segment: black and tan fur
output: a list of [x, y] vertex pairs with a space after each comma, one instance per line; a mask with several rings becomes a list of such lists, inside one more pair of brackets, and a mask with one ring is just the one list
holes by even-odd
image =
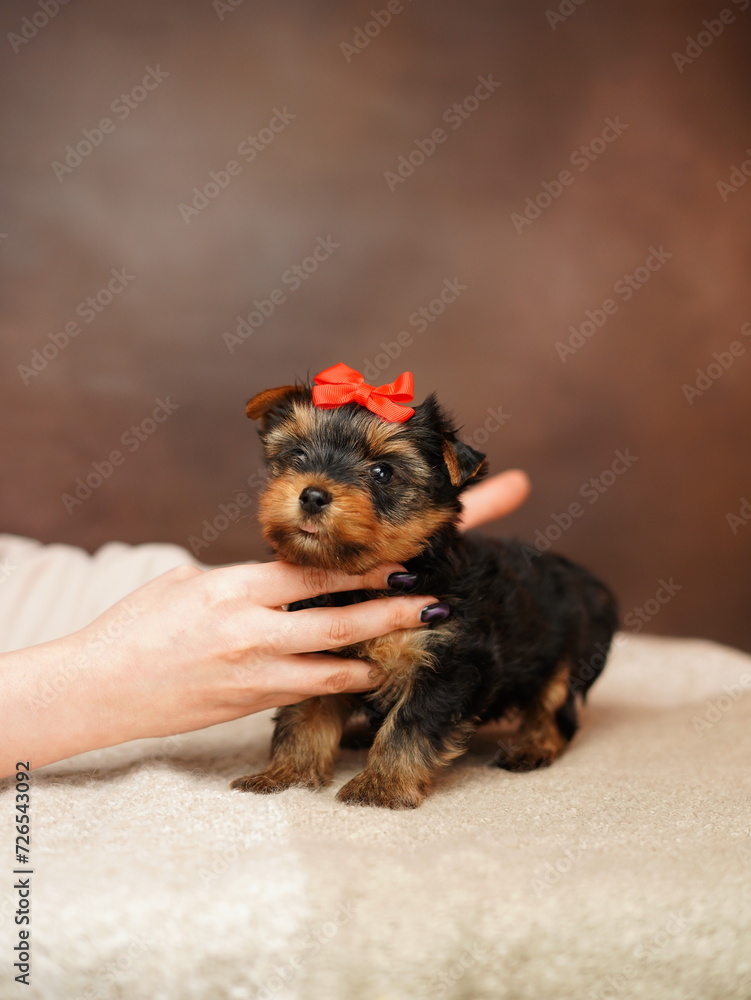
[[[612, 594], [588, 572], [565, 559], [513, 542], [463, 537], [456, 528], [461, 492], [486, 474], [484, 456], [461, 442], [432, 395], [403, 423], [389, 423], [355, 403], [327, 410], [314, 407], [309, 386], [285, 386], [259, 393], [247, 404], [248, 417], [258, 420], [271, 480], [261, 499], [260, 518], [265, 536], [279, 557], [303, 565], [360, 574], [384, 562], [400, 562], [419, 577], [416, 592], [430, 594], [449, 604], [452, 615], [444, 622], [399, 631], [355, 645], [337, 647], [334, 653], [371, 660], [386, 676], [378, 689], [365, 695], [324, 696], [281, 709], [277, 715], [270, 765], [264, 773], [235, 780], [233, 788], [262, 793], [298, 786], [316, 789], [332, 780], [336, 754], [349, 720], [363, 719], [370, 745], [366, 768], [337, 792], [341, 802], [409, 809], [423, 801], [436, 774], [465, 750], [477, 726], [515, 711], [520, 720], [518, 736], [498, 754], [494, 763], [509, 770], [527, 770], [552, 763], [568, 745], [578, 726], [577, 705], [601, 669], [618, 620]], [[330, 595], [291, 606], [290, 610], [323, 603], [341, 607], [387, 593], [362, 591]], [[301, 493], [307, 486], [327, 491], [330, 500], [318, 513], [308, 515], [301, 507]], [[375, 469], [388, 467], [390, 481], [377, 482]]]

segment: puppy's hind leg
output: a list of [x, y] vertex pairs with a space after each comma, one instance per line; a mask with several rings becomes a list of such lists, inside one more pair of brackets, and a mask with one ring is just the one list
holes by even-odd
[[550, 765], [565, 750], [578, 728], [578, 720], [575, 694], [571, 687], [569, 669], [565, 666], [560, 668], [548, 682], [534, 702], [523, 712], [518, 733], [502, 744], [493, 761], [496, 766], [509, 771], [528, 771]]

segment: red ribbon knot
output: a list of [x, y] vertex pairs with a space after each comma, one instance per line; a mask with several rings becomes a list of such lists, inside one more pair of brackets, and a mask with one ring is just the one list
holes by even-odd
[[390, 422], [404, 422], [414, 415], [415, 409], [397, 403], [411, 401], [414, 395], [412, 372], [403, 372], [394, 382], [376, 387], [366, 383], [362, 374], [343, 363], [339, 363], [318, 373], [314, 378], [315, 385], [312, 392], [314, 406], [325, 409], [334, 408], [350, 402], [355, 402], [365, 407], [383, 419]]

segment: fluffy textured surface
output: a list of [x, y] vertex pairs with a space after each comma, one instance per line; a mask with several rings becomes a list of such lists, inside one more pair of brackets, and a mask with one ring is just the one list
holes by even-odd
[[[12, 844], [10, 781], [0, 782], [0, 997], [212, 1000], [278, 997], [284, 1000], [413, 1000], [420, 997], [586, 1000], [746, 1000], [751, 993], [751, 839], [749, 835], [751, 658], [706, 642], [619, 637], [607, 669], [592, 691], [582, 726], [569, 751], [550, 769], [514, 775], [487, 766], [503, 733], [484, 730], [471, 753], [449, 768], [421, 809], [404, 813], [351, 807], [335, 802], [335, 790], [363, 766], [363, 753], [343, 750], [333, 785], [318, 793], [296, 790], [263, 798], [229, 792], [227, 782], [249, 764], [260, 769], [267, 758], [272, 723], [266, 714], [173, 739], [138, 742], [84, 755], [38, 771], [33, 786], [33, 986], [25, 988], [12, 982]], [[148, 564], [159, 569], [177, 555], [172, 549]], [[23, 581], [20, 567], [5, 582]]]

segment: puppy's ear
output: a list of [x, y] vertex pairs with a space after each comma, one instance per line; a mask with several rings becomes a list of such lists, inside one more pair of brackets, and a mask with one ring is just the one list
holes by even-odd
[[444, 460], [453, 486], [462, 488], [481, 479], [487, 472], [486, 456], [458, 439], [456, 435], [456, 430], [448, 414], [439, 404], [435, 393], [431, 393], [416, 409], [415, 417], [411, 418], [420, 428], [427, 428], [431, 433], [440, 435]]
[[443, 450], [443, 457], [449, 472], [450, 480], [454, 487], [463, 487], [482, 478], [487, 472], [486, 456], [463, 442], [459, 441], [452, 433], [444, 437]]
[[261, 421], [260, 430], [265, 431], [275, 419], [279, 419], [286, 411], [294, 398], [303, 398], [304, 391], [301, 387], [293, 385], [288, 385], [264, 390], [250, 399], [246, 405], [246, 415], [251, 419]]

